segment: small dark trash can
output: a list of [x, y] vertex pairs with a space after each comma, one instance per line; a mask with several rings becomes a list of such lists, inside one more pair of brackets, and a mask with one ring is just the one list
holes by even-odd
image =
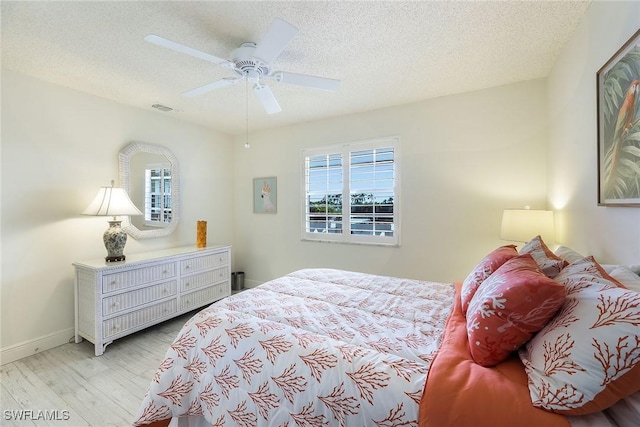
[[233, 272], [232, 275], [232, 290], [234, 291], [238, 291], [244, 289], [244, 272], [240, 271], [241, 272]]

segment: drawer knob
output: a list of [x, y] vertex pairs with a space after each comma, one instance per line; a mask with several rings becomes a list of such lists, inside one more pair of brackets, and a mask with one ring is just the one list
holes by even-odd
[[186, 269], [190, 269], [190, 265], [186, 265], [185, 268]]

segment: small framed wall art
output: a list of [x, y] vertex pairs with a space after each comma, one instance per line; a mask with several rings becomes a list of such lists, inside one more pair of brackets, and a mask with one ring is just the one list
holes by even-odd
[[638, 30], [597, 73], [597, 116], [598, 148], [598, 206], [640, 206], [640, 30]]
[[254, 213], [266, 213], [275, 214], [277, 211], [277, 177], [267, 177], [263, 178], [253, 178], [253, 205]]

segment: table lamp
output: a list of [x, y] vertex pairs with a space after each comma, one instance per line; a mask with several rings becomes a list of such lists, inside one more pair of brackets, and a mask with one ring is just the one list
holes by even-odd
[[538, 235], [545, 241], [551, 242], [555, 241], [554, 232], [554, 222], [553, 211], [529, 209], [528, 207], [524, 209], [507, 209], [503, 211], [500, 235], [501, 239], [509, 241], [523, 242], [527, 242]]
[[124, 261], [126, 257], [123, 253], [127, 238], [127, 234], [121, 227], [121, 220], [117, 220], [116, 216], [123, 216], [142, 215], [142, 213], [133, 203], [123, 188], [114, 187], [114, 182], [112, 179], [110, 187], [101, 187], [96, 196], [89, 206], [82, 213], [83, 215], [102, 216], [113, 216], [113, 220], [109, 220], [109, 228], [104, 232], [103, 239], [108, 254], [105, 258], [106, 262], [113, 262]]

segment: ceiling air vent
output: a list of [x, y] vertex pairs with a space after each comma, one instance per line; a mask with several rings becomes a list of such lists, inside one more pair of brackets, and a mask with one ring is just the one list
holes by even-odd
[[158, 110], [165, 112], [173, 111], [173, 108], [160, 104], [153, 104], [152, 107]]

